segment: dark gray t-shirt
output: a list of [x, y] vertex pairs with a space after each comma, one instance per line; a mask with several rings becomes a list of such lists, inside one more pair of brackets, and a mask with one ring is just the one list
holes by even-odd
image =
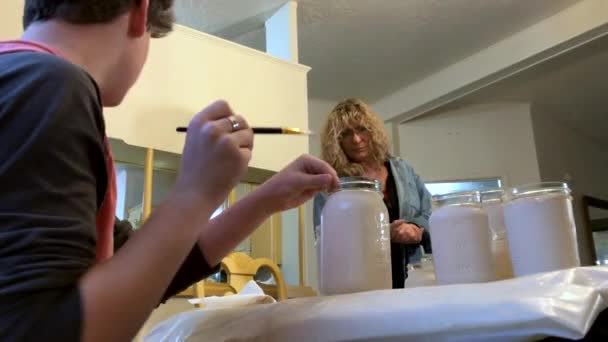
[[[34, 52], [0, 53], [0, 341], [47, 340], [76, 341], [80, 338], [82, 314], [80, 297], [77, 285], [78, 279], [95, 263], [96, 215], [107, 189], [105, 131], [99, 92], [95, 82], [85, 71], [57, 56]], [[213, 272], [204, 259], [199, 248], [195, 246], [164, 296], [164, 300]], [[115, 236], [124, 242], [130, 234], [131, 226], [122, 221], [115, 224]]]

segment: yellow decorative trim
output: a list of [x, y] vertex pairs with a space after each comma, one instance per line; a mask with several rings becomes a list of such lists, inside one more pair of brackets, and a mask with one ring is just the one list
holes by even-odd
[[299, 265], [298, 263], [299, 269], [299, 281], [300, 287], [304, 287], [305, 285], [304, 273], [305, 267], [305, 260], [304, 251], [305, 247], [304, 242], [305, 236], [304, 209], [303, 205], [298, 208], [298, 241]]
[[146, 159], [144, 169], [144, 181], [143, 204], [143, 214], [142, 221], [146, 221], [151, 212], [152, 206], [152, 198], [153, 176], [154, 150], [149, 147], [146, 152]]
[[272, 215], [270, 219], [271, 221], [271, 243], [272, 241], [271, 259], [278, 265], [282, 264], [282, 217], [281, 213], [277, 213], [279, 214]]
[[236, 188], [230, 192], [228, 204], [228, 206], [230, 206], [234, 205], [237, 201], [237, 199]]

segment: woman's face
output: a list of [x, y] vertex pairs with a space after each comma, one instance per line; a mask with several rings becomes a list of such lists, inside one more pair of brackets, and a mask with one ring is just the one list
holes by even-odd
[[348, 158], [354, 162], [361, 163], [367, 161], [370, 157], [371, 150], [370, 149], [371, 134], [366, 128], [356, 125], [358, 126], [347, 127], [342, 133], [340, 137], [341, 146]]

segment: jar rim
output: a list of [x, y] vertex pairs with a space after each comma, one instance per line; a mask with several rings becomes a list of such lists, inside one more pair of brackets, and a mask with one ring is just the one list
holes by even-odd
[[505, 189], [501, 188], [492, 188], [494, 189], [490, 189], [481, 191], [481, 201], [484, 202], [489, 202], [502, 201], [505, 191]]
[[339, 179], [339, 190], [367, 190], [381, 192], [381, 184], [379, 180], [365, 177], [343, 177]]
[[541, 182], [539, 183], [535, 183], [527, 184], [510, 188], [505, 193], [503, 197], [504, 200], [511, 200], [523, 197], [527, 197], [545, 194], [558, 193], [562, 193], [570, 195], [571, 191], [567, 183], [561, 182]]
[[459, 191], [457, 192], [448, 193], [444, 194], [440, 194], [432, 196], [432, 200], [434, 204], [441, 205], [469, 204], [475, 204], [481, 202], [481, 195], [480, 191]]

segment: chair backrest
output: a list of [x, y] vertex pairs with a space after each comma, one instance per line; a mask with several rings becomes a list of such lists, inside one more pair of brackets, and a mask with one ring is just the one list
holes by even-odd
[[227, 272], [228, 284], [238, 292], [250, 281], [253, 280], [259, 269], [265, 267], [269, 269], [275, 279], [277, 290], [277, 299], [280, 301], [287, 299], [287, 289], [285, 281], [281, 271], [277, 264], [267, 258], [263, 258], [253, 259], [249, 256], [243, 253], [232, 253], [222, 260], [222, 268]]

